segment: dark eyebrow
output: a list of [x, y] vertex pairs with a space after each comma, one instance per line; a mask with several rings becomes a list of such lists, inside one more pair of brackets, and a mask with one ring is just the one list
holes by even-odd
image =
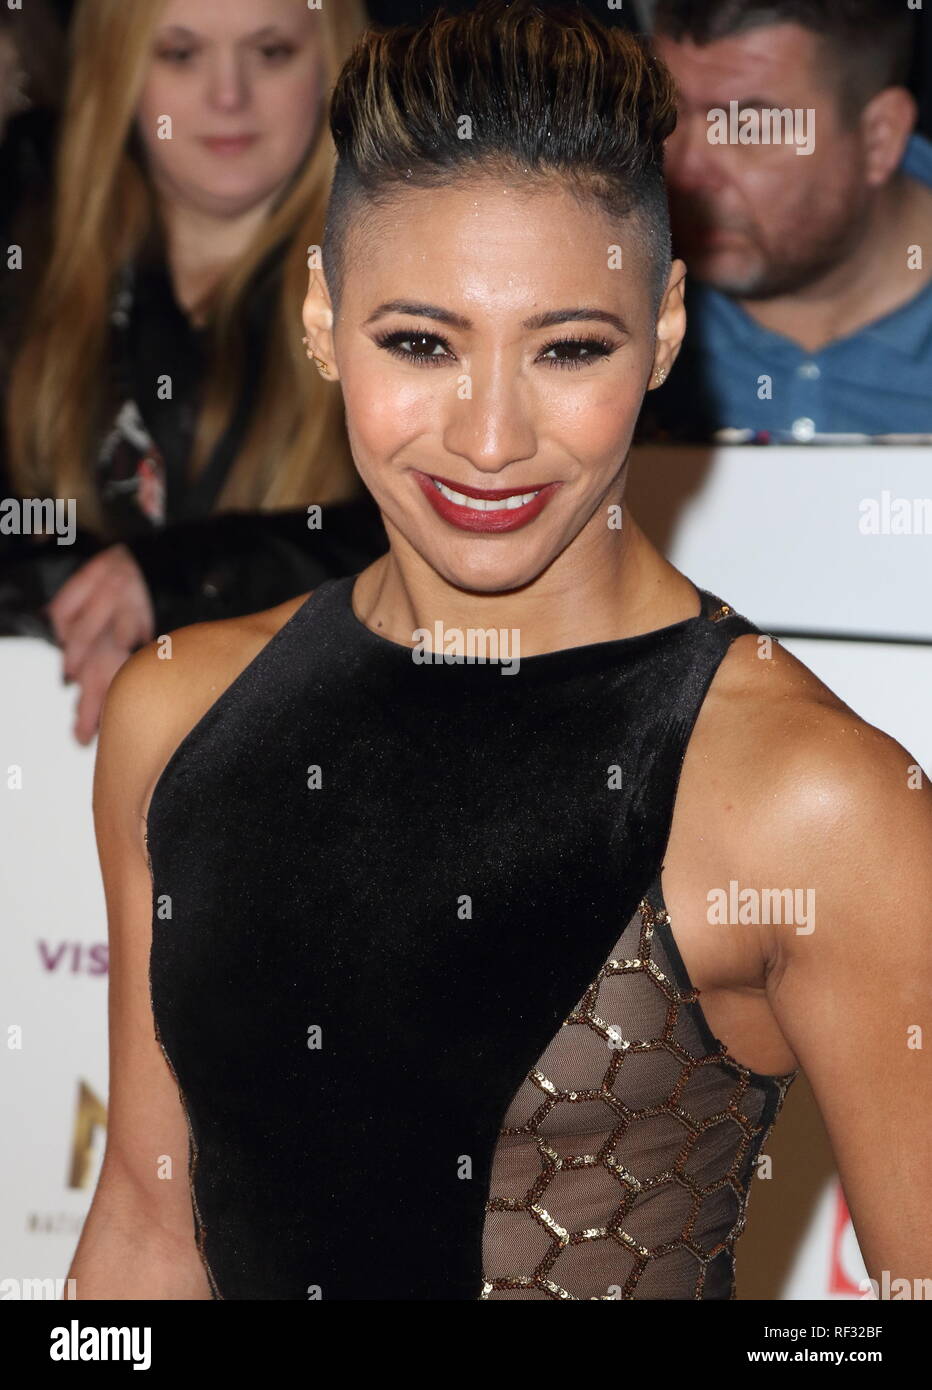
[[[366, 321], [367, 325], [384, 316], [393, 313], [405, 314], [416, 317], [429, 318], [466, 332], [471, 331], [474, 324], [467, 318], [438, 306], [418, 302], [399, 300], [393, 300], [382, 303]], [[606, 310], [589, 307], [577, 307], [550, 311], [533, 316], [523, 321], [522, 328], [532, 330], [550, 327], [560, 323], [594, 320], [610, 324], [623, 334], [629, 331], [624, 321], [618, 316]]]

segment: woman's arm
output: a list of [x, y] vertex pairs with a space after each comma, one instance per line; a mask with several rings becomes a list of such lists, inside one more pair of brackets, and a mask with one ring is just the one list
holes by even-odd
[[772, 1009], [813, 1090], [832, 1143], [836, 1163], [869, 1277], [883, 1290], [893, 1279], [909, 1280], [912, 1299], [932, 1295], [932, 791], [928, 778], [902, 746], [871, 727], [848, 719], [814, 727], [791, 780], [793, 823], [783, 843], [795, 877], [780, 880], [814, 892], [815, 924], [811, 933], [797, 933], [792, 926], [775, 926], [775, 965], [767, 983]]
[[145, 796], [174, 745], [185, 732], [177, 702], [167, 698], [166, 682], [178, 683], [170, 661], [158, 662], [150, 645], [131, 658], [114, 679], [105, 703], [95, 768], [94, 817], [107, 906], [109, 933], [109, 1099], [106, 1149], [98, 1184], [69, 1273], [76, 1281], [76, 1299], [210, 1299], [210, 1288], [196, 1244], [188, 1175], [188, 1132], [179, 1094], [155, 1035], [148, 983], [152, 896], [142, 820]]
[[77, 1299], [209, 1299], [213, 1295], [197, 1248], [188, 1174], [189, 1146], [187, 1124], [178, 1090], [157, 1040], [149, 991], [149, 965], [153, 890], [144, 838], [144, 823], [154, 786], [176, 747], [308, 596], [301, 595], [269, 610], [229, 622], [201, 623], [171, 633], [171, 659], [161, 659], [159, 643], [149, 643], [128, 659], [112, 681], [104, 706], [95, 768], [94, 815], [107, 905], [110, 946], [109, 1028], [110, 1074], [107, 1142], [100, 1179], [68, 1277], [77, 1279]]

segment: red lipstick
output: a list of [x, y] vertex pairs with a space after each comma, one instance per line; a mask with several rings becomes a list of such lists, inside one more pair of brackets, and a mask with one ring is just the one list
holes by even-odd
[[[513, 531], [525, 525], [539, 515], [562, 483], [555, 482], [502, 489], [481, 489], [458, 483], [436, 475], [428, 475], [415, 470], [417, 481], [428, 500], [442, 518], [459, 529], [474, 532], [496, 533]], [[503, 502], [507, 499], [537, 494], [523, 504], [489, 509], [480, 509], [448, 497], [437, 487], [438, 482], [457, 495], [481, 501]]]

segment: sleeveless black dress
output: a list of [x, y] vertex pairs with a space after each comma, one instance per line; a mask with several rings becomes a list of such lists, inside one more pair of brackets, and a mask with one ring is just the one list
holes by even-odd
[[147, 817], [154, 913], [149, 979], [156, 1035], [179, 1088], [190, 1131], [189, 1170], [195, 1233], [214, 1297], [246, 1300], [733, 1299], [733, 1257], [758, 1156], [794, 1075], [762, 1076], [739, 1064], [710, 1030], [675, 942], [659, 885], [681, 765], [702, 701], [733, 638], [757, 629], [704, 589], [699, 615], [649, 633], [526, 657], [511, 676], [498, 661], [417, 664], [410, 649], [370, 630], [353, 611], [354, 575], [324, 581], [303, 603], [179, 744], [157, 782]]

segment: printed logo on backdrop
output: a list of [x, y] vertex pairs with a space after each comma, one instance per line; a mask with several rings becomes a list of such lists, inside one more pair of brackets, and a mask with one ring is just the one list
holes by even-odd
[[106, 975], [108, 971], [108, 945], [106, 941], [89, 943], [78, 941], [63, 941], [53, 944], [41, 939], [37, 944], [42, 965], [45, 971], [52, 973], [63, 973], [93, 975]]
[[828, 1292], [831, 1296], [848, 1297], [861, 1297], [862, 1293], [860, 1272], [862, 1261], [850, 1214], [841, 1184], [836, 1180], [830, 1254], [829, 1285]]
[[[66, 1185], [69, 1190], [90, 1193], [96, 1184], [105, 1144], [107, 1123], [107, 1107], [95, 1090], [83, 1079], [79, 1077], [73, 1114], [56, 1111], [55, 1128], [61, 1135], [63, 1156], [68, 1157]], [[87, 1213], [71, 1209], [54, 1210], [32, 1210], [25, 1212], [25, 1229], [32, 1236], [79, 1236]], [[3, 1296], [29, 1298], [46, 1297], [42, 1292], [15, 1291]], [[65, 1156], [65, 1144], [69, 1146]]]

